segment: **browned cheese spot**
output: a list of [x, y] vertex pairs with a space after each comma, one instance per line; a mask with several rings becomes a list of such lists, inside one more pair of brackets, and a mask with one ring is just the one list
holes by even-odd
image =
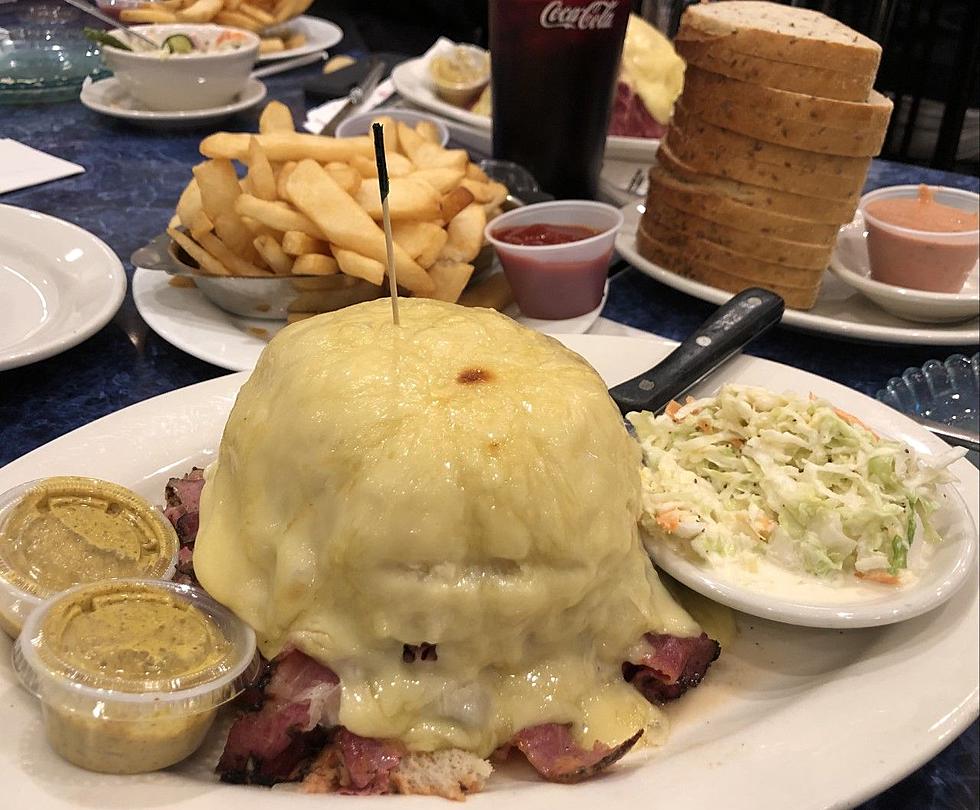
[[466, 368], [457, 375], [456, 381], [461, 384], [470, 384], [484, 382], [488, 382], [494, 379], [493, 373], [487, 369], [477, 368]]

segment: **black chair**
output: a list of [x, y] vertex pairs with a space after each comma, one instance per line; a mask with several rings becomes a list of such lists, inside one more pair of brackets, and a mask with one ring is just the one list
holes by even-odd
[[[969, 108], [978, 108], [978, 59], [980, 55], [980, 3], [975, 0], [852, 0], [818, 0], [790, 3], [822, 11], [870, 37], [882, 45], [883, 55], [876, 87], [893, 98], [895, 106], [881, 157], [905, 162], [918, 163], [945, 170], [957, 170], [980, 175], [980, 166], [975, 157], [980, 148], [970, 142], [967, 159], [958, 161], [957, 156]], [[925, 108], [942, 108], [939, 127], [931, 126], [924, 114]], [[923, 152], [922, 141], [929, 142], [932, 131], [936, 131], [934, 143]]]

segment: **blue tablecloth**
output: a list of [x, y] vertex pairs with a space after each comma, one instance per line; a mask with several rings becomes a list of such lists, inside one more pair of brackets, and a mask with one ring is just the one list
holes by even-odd
[[[44, 106], [0, 107], [0, 137], [10, 137], [84, 166], [85, 174], [0, 196], [0, 203], [23, 206], [73, 222], [104, 240], [121, 257], [131, 278], [130, 254], [164, 229], [192, 166], [200, 160], [198, 141], [215, 127], [172, 132], [139, 129], [89, 111], [76, 101]], [[113, 322], [84, 343], [58, 356], [24, 368], [0, 372], [0, 466], [85, 423], [150, 396], [227, 373], [176, 350], [150, 331], [136, 310], [129, 293]], [[890, 378], [911, 367], [958, 351], [973, 354], [977, 346], [922, 347], [862, 345], [780, 329], [751, 346], [749, 352], [818, 373], [871, 395]], [[940, 755], [899, 784], [866, 804], [865, 808], [964, 808], [977, 806], [980, 736], [976, 723]], [[613, 277], [605, 317], [680, 340], [714, 308], [629, 269]], [[868, 187], [914, 182], [930, 182], [977, 190], [978, 179], [876, 160], [869, 178]], [[300, 86], [310, 69], [267, 80], [271, 97], [285, 101], [301, 121], [306, 107]], [[256, 131], [258, 110], [223, 121], [221, 129]], [[921, 690], [942, 689], [942, 665], [938, 662], [935, 682], [909, 685], [910, 700]]]

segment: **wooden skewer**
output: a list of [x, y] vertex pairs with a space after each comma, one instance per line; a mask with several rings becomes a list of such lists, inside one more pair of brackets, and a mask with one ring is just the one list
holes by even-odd
[[389, 188], [389, 180], [386, 165], [383, 136], [383, 125], [375, 122], [372, 126], [373, 133], [383, 220], [383, 227], [386, 243], [387, 265], [387, 272], [389, 280], [393, 322], [396, 326], [400, 325], [396, 271], [388, 200]]

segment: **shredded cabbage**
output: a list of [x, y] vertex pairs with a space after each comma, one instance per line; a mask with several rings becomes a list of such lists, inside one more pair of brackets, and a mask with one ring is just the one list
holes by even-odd
[[748, 386], [725, 385], [716, 396], [673, 403], [659, 417], [647, 412], [628, 414], [644, 454], [642, 524], [652, 542], [668, 540], [709, 562], [734, 561], [750, 564], [761, 555], [790, 570], [831, 578], [841, 572], [897, 585], [919, 525], [930, 544], [940, 540], [930, 518], [945, 497], [939, 486], [953, 478], [944, 468], [963, 454], [956, 449], [927, 463], [905, 444], [881, 438], [857, 419], [820, 398], [807, 399]]

